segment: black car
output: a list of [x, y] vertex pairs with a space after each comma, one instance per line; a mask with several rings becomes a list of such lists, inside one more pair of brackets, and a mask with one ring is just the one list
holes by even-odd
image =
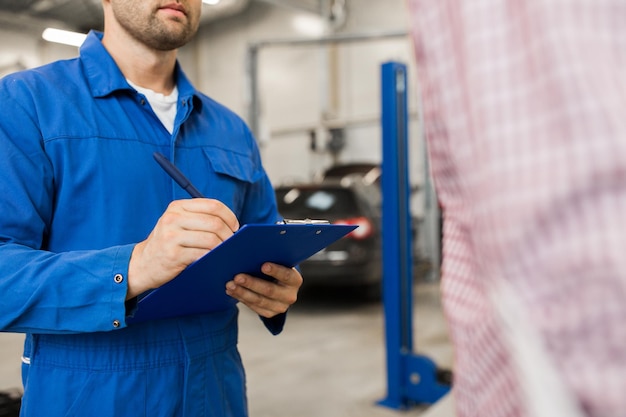
[[367, 185], [358, 178], [343, 178], [342, 180], [330, 179], [321, 182], [280, 186], [275, 189], [279, 211], [287, 219], [304, 219], [327, 220], [332, 223], [358, 225], [359, 227], [349, 234], [299, 265], [307, 286], [342, 286], [359, 287], [371, 295], [379, 294], [382, 274], [380, 213], [381, 207], [380, 188], [376, 185]]

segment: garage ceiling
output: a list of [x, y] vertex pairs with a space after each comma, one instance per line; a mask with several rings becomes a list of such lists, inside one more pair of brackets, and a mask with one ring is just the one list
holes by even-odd
[[[82, 32], [86, 32], [90, 29], [102, 29], [102, 19], [101, 0], [0, 0], [0, 26], [13, 29], [30, 29], [39, 30], [41, 22], [55, 22], [62, 23], [65, 28]], [[216, 6], [205, 5], [203, 9], [203, 22], [226, 17], [242, 11], [252, 0], [221, 0]], [[322, 14], [323, 5], [332, 0], [254, 0], [282, 7], [294, 8]]]
[[322, 14], [323, 12], [333, 0], [256, 0], [266, 3], [287, 8], [298, 9], [308, 11], [319, 14]]
[[[102, 11], [101, 0], [0, 0], [0, 24], [14, 28], [18, 26], [23, 29], [45, 22], [59, 22], [64, 28], [86, 33], [90, 29], [102, 29]], [[235, 14], [243, 10], [251, 0], [221, 0], [216, 6], [203, 5], [203, 22]]]

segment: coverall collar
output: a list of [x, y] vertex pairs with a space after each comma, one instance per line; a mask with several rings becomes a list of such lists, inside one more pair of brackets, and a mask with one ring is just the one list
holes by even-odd
[[[117, 65], [102, 43], [103, 34], [102, 32], [91, 30], [80, 48], [80, 58], [93, 98], [104, 97], [119, 90], [129, 90], [131, 88]], [[184, 99], [194, 98], [194, 105], [201, 106], [201, 101], [199, 97], [199, 93], [191, 83], [182, 69], [178, 60], [175, 67], [175, 76], [179, 93], [179, 98]]]

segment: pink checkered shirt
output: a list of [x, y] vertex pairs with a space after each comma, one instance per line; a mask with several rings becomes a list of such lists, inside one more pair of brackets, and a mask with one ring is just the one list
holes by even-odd
[[444, 213], [444, 237], [442, 283], [444, 306], [455, 351], [455, 398], [459, 417], [542, 416], [626, 416], [626, 0], [408, 0], [433, 178]]

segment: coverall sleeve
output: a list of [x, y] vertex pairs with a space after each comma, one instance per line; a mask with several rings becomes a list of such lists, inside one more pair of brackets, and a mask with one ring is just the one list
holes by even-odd
[[4, 104], [0, 119], [0, 238], [0, 331], [39, 333], [68, 333], [106, 331], [125, 326], [126, 277], [130, 256], [134, 245], [125, 245], [101, 250], [55, 253], [46, 250], [46, 237], [54, 214], [55, 186], [51, 161], [47, 158], [34, 107], [29, 108], [27, 100], [19, 101], [11, 96], [4, 83], [0, 87], [0, 102]]

